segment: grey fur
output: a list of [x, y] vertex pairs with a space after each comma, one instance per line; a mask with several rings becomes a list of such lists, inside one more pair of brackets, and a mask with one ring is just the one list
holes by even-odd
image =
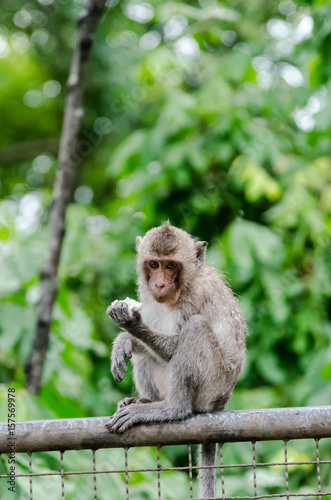
[[[113, 345], [111, 370], [115, 378], [120, 381], [124, 378], [120, 368], [127, 372], [125, 358], [132, 358], [135, 384], [142, 400], [136, 399], [120, 401], [118, 411], [111, 417], [107, 426], [111, 432], [123, 432], [135, 423], [169, 421], [183, 419], [195, 413], [223, 410], [231, 394], [244, 365], [246, 354], [245, 340], [246, 326], [235, 297], [219, 272], [204, 264], [205, 242], [195, 243], [189, 234], [166, 223], [161, 227], [150, 230], [137, 244], [137, 263], [139, 290], [139, 299], [142, 304], [141, 312], [134, 310], [133, 315], [129, 314], [127, 303], [118, 302], [106, 311], [115, 322], [126, 330], [118, 336]], [[154, 256], [152, 248], [156, 248], [160, 259], [160, 240], [155, 244], [159, 235], [163, 238], [168, 239], [176, 250], [163, 258], [181, 263], [180, 294], [176, 304], [158, 303], [149, 291], [147, 275], [143, 270], [144, 262]], [[215, 493], [215, 475], [213, 469], [206, 469], [200, 476], [200, 498], [212, 498]], [[201, 465], [213, 465], [215, 457], [215, 445], [203, 445]], [[174, 245], [174, 237], [178, 245]]]
[[[199, 488], [199, 498], [203, 499], [207, 498], [211, 498], [215, 497], [215, 489], [216, 471], [213, 467], [208, 469], [200, 469], [198, 474]], [[215, 464], [216, 455], [216, 451], [217, 445], [213, 443], [209, 443], [201, 445], [199, 452], [199, 465], [203, 467], [206, 466], [211, 466]]]

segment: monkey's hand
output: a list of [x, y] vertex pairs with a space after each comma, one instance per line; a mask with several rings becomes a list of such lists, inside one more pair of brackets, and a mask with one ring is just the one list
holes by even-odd
[[124, 375], [121, 370], [122, 369], [127, 373], [128, 368], [124, 358], [132, 358], [132, 339], [128, 333], [124, 332], [116, 338], [115, 343], [114, 341], [111, 357], [111, 372], [114, 378], [119, 382], [120, 382], [124, 379]]
[[107, 310], [107, 314], [113, 319], [115, 323], [129, 331], [135, 330], [141, 323], [141, 315], [137, 308], [133, 307], [131, 311], [129, 311], [128, 304], [124, 301], [119, 301], [109, 306]]

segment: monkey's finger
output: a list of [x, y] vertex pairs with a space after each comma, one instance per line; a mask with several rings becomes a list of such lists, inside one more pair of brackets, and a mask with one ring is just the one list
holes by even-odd
[[123, 302], [120, 302], [116, 304], [115, 307], [118, 311], [121, 316], [125, 318], [129, 318], [130, 316], [129, 309], [127, 303]]
[[115, 432], [115, 425], [117, 420], [115, 419], [114, 418], [116, 414], [116, 413], [113, 415], [112, 415], [106, 425], [106, 426], [110, 431], [111, 432]]
[[136, 307], [133, 307], [132, 310], [132, 314], [135, 319], [140, 320], [141, 320], [141, 315], [139, 311]]
[[122, 382], [123, 378], [124, 380], [124, 375], [123, 373], [119, 371], [119, 372], [114, 375], [113, 375], [117, 382]]
[[128, 406], [132, 404], [135, 404], [139, 402], [139, 399], [135, 397], [129, 397], [125, 398], [118, 403], [118, 409], [125, 408], [123, 407]]
[[120, 307], [121, 307], [123, 311], [127, 312], [129, 315], [129, 308], [127, 303], [123, 301], [123, 302], [120, 303]]
[[109, 306], [107, 309], [106, 313], [110, 316], [109, 317], [115, 321], [118, 315], [118, 310], [117, 312], [116, 306]]
[[124, 359], [120, 361], [119, 360], [119, 364], [122, 369], [126, 372], [128, 371], [128, 368], [124, 360]]
[[111, 368], [111, 371], [114, 378], [119, 382], [120, 382], [124, 379], [124, 375], [121, 371], [118, 366], [115, 366]]
[[112, 421], [110, 417], [110, 420], [105, 425], [111, 433], [115, 432], [112, 427]]
[[[123, 308], [123, 304], [124, 303], [118, 302], [114, 304], [109, 305], [106, 311], [107, 314], [112, 317], [119, 311], [120, 312], [121, 312]], [[128, 307], [127, 306], [125, 303], [124, 306]]]
[[118, 409], [122, 408], [131, 404], [135, 402], [137, 398], [129, 397], [122, 400], [118, 403]]
[[114, 310], [110, 305], [108, 309], [107, 308], [107, 313], [111, 319], [113, 319], [116, 323], [116, 311], [114, 311]]
[[110, 316], [119, 326], [123, 326], [132, 321], [132, 318], [129, 312], [128, 307], [126, 303], [118, 303], [113, 306], [111, 311], [110, 312]]
[[129, 342], [125, 344], [124, 345], [124, 351], [125, 357], [130, 358], [132, 358], [132, 356], [131, 343]]
[[133, 425], [134, 421], [131, 415], [124, 415], [124, 416], [117, 419], [116, 422], [112, 422], [111, 425], [111, 430], [112, 432], [116, 432], [123, 433], [129, 426]]

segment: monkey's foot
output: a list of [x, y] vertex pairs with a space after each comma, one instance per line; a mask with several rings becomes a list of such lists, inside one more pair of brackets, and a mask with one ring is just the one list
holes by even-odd
[[133, 425], [137, 423], [141, 423], [143, 420], [144, 407], [143, 404], [136, 403], [138, 404], [130, 404], [126, 406], [119, 408], [115, 414], [111, 416], [109, 421], [106, 425], [109, 431], [113, 433], [117, 432], [122, 433], [126, 430]]
[[125, 398], [118, 403], [118, 409], [121, 408], [122, 408], [131, 404], [142, 403], [151, 403], [152, 401], [146, 398], [138, 398], [133, 397], [129, 398]]

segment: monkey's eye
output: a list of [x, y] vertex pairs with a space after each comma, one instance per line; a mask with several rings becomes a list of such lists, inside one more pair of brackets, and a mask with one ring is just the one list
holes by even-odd
[[175, 262], [172, 262], [172, 261], [168, 263], [166, 267], [168, 269], [173, 270], [177, 268], [178, 266], [179, 265]]
[[159, 266], [158, 262], [154, 261], [150, 261], [149, 263], [149, 267], [154, 268], [152, 269], [157, 269]]

